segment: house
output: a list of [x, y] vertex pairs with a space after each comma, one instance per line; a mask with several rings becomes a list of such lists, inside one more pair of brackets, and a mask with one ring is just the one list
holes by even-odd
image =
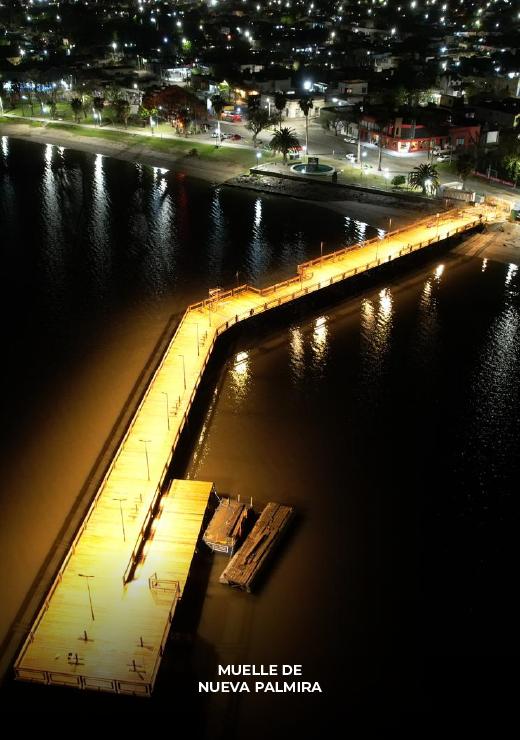
[[379, 147], [382, 137], [382, 148], [390, 152], [403, 155], [415, 154], [428, 151], [435, 148], [445, 149], [451, 147], [455, 149], [466, 149], [470, 146], [477, 146], [479, 142], [481, 126], [473, 122], [453, 124], [448, 121], [444, 123], [428, 122], [420, 117], [420, 109], [402, 109], [392, 114], [386, 124], [382, 123], [379, 119], [377, 111], [365, 114], [360, 125], [360, 139], [367, 144]]
[[474, 105], [475, 115], [482, 122], [494, 124], [500, 128], [512, 128], [520, 122], [520, 98], [509, 97], [499, 101], [493, 100], [483, 101]]

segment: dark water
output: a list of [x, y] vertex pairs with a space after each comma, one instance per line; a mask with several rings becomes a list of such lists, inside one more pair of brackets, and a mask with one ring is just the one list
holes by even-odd
[[[188, 466], [189, 476], [215, 481], [220, 492], [253, 499], [258, 510], [271, 499], [295, 506], [297, 521], [259, 593], [250, 596], [218, 584], [224, 560], [201, 551], [151, 706], [157, 713], [171, 712], [192, 737], [236, 738], [304, 734], [317, 727], [320, 737], [332, 735], [334, 723], [347, 723], [350, 710], [410, 712], [509, 706], [515, 696], [519, 613], [516, 596], [518, 552], [518, 452], [520, 439], [519, 274], [515, 265], [449, 256], [336, 306], [278, 328], [240, 339], [233, 347]], [[216, 665], [302, 664], [302, 680], [319, 682], [322, 694], [224, 693], [201, 695], [196, 681], [219, 681]], [[19, 686], [9, 689], [16, 700], [26, 698], [116, 714], [118, 709], [149, 712], [141, 701]], [[249, 234], [255, 219], [256, 199], [233, 193], [229, 201], [251, 204]], [[138, 323], [144, 336], [148, 323], [155, 328], [156, 316], [148, 307]], [[288, 220], [288, 230], [307, 213], [296, 208]], [[201, 282], [212, 283], [207, 265], [199, 264]], [[273, 272], [282, 269], [279, 240], [274, 260]], [[22, 524], [27, 537], [32, 532], [29, 514]], [[280, 231], [280, 223], [275, 223], [268, 239]]]

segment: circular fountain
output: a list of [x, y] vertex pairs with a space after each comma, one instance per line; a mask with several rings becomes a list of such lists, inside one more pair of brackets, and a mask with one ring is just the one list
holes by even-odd
[[291, 166], [291, 171], [301, 174], [321, 176], [326, 176], [331, 175], [335, 172], [335, 168], [333, 166], [324, 164], [319, 164], [311, 165], [303, 163], [299, 163]]

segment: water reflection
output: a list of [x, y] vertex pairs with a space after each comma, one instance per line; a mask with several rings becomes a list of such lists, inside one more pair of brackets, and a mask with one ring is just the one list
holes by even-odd
[[369, 225], [364, 222], [358, 220], [347, 216], [344, 219], [344, 242], [346, 246], [364, 241], [368, 238], [367, 233], [367, 229], [370, 229]]
[[221, 201], [221, 188], [216, 188], [213, 193], [213, 196], [209, 211], [210, 225], [210, 231], [208, 235], [208, 262], [209, 272], [214, 276], [216, 284], [222, 281], [222, 264], [225, 251], [229, 241], [229, 227], [228, 220], [224, 213]]
[[270, 260], [272, 247], [267, 232], [267, 226], [262, 216], [262, 202], [261, 198], [257, 198], [254, 205], [254, 211], [252, 235], [248, 251], [248, 280], [252, 282], [256, 282], [261, 274], [267, 270]]
[[488, 264], [488, 259], [486, 258], [485, 257], [482, 261], [482, 272], [485, 272], [486, 269]]
[[[469, 409], [465, 443], [468, 448], [480, 490], [484, 494], [491, 489], [499, 490], [510, 473], [510, 457], [515, 454], [520, 425], [520, 419], [510, 410], [517, 408], [520, 402], [520, 384], [517, 370], [520, 363], [520, 313], [518, 284], [515, 279], [518, 270], [516, 265], [509, 265], [505, 277], [506, 288], [500, 312], [489, 328], [472, 381], [472, 403]], [[473, 509], [469, 500], [466, 514], [472, 516], [481, 508]]]
[[1, 139], [1, 146], [2, 154], [6, 164], [7, 164], [7, 160], [9, 153], [9, 141], [7, 136], [2, 136]]
[[41, 209], [40, 213], [43, 248], [39, 254], [39, 266], [40, 280], [47, 286], [45, 296], [53, 324], [60, 311], [65, 298], [66, 285], [65, 274], [65, 250], [63, 220], [63, 210], [61, 202], [63, 194], [61, 187], [62, 181], [58, 174], [58, 169], [54, 170], [53, 165], [54, 145], [46, 144], [44, 151], [45, 166], [41, 181], [40, 193], [41, 197]]
[[375, 299], [364, 298], [361, 303], [360, 321], [361, 335], [361, 386], [363, 394], [364, 403], [374, 411], [380, 392], [386, 382], [385, 377], [389, 373], [394, 310], [392, 293], [389, 288], [383, 288]]
[[106, 180], [103, 163], [103, 155], [96, 154], [94, 170], [90, 189], [91, 197], [88, 226], [86, 232], [88, 244], [87, 258], [88, 272], [93, 288], [100, 299], [102, 307], [106, 303], [108, 288], [107, 282], [109, 278], [111, 265], [110, 234], [110, 200], [106, 185]]
[[322, 378], [325, 374], [330, 347], [330, 333], [328, 327], [328, 319], [324, 316], [320, 316], [314, 322], [312, 335], [310, 344], [312, 364], [314, 371]]
[[234, 401], [233, 410], [237, 413], [241, 406], [247, 398], [251, 384], [251, 369], [249, 355], [247, 351], [240, 351], [235, 357], [230, 369], [230, 382], [229, 389]]
[[302, 331], [300, 327], [292, 326], [289, 331], [289, 365], [291, 372], [291, 376], [294, 382], [298, 385], [304, 379], [305, 373], [304, 350], [304, 341]]

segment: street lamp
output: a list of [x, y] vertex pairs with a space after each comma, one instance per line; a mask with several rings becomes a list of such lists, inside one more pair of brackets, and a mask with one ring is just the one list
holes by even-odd
[[162, 395], [163, 393], [166, 397], [166, 401], [167, 419], [167, 424], [168, 430], [170, 430], [169, 411], [169, 400], [168, 393], [163, 391], [162, 390]]
[[180, 354], [179, 353], [178, 357], [181, 357], [183, 362], [183, 368], [184, 386], [184, 390], [186, 390], [186, 376], [185, 363], [185, 359], [184, 355]]
[[119, 502], [121, 517], [122, 526], [123, 534], [123, 539], [125, 543], [126, 541], [126, 537], [124, 524], [124, 520], [122, 508], [122, 502], [128, 500], [125, 498], [114, 498], [112, 499]]
[[196, 330], [197, 349], [197, 356], [201, 355], [200, 354], [199, 334], [199, 331], [198, 322], [195, 322]]
[[95, 620], [92, 603], [91, 594], [89, 584], [89, 580], [90, 578], [94, 578], [96, 576], [91, 575], [81, 574], [79, 572], [78, 576], [86, 578], [87, 588], [88, 589], [89, 601], [91, 610], [92, 620], [95, 621]]
[[262, 153], [260, 152], [256, 152], [257, 166], [258, 164], [259, 166], [262, 155]]
[[150, 479], [149, 461], [147, 447], [147, 443], [151, 441], [151, 439], [147, 438], [140, 438], [139, 442], [140, 441], [143, 442], [145, 446], [145, 453], [147, 469], [147, 475], [149, 481]]

